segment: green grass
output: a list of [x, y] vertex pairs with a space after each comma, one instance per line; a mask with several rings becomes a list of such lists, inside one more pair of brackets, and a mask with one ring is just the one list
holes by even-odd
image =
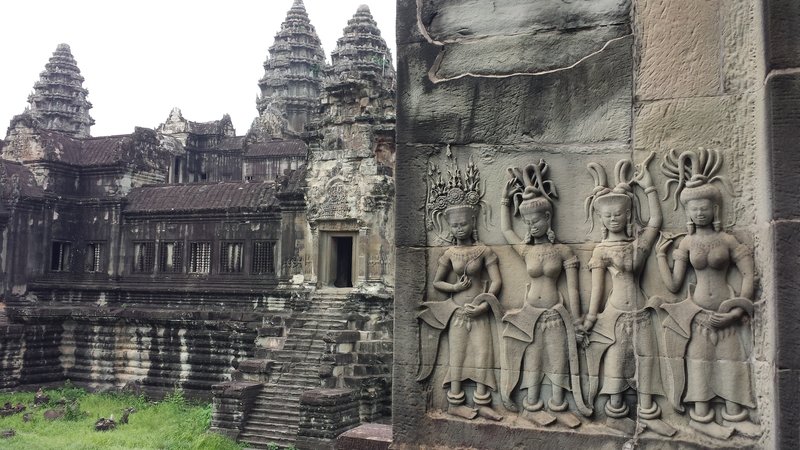
[[[0, 407], [6, 402], [26, 404], [27, 409], [22, 413], [7, 417], [0, 417], [0, 431], [15, 429], [16, 436], [9, 439], [0, 439], [0, 449], [51, 449], [66, 450], [113, 449], [240, 450], [241, 446], [222, 436], [208, 432], [211, 418], [211, 408], [210, 404], [194, 405], [186, 402], [179, 391], [160, 402], [149, 402], [145, 398], [116, 393], [88, 394], [83, 390], [68, 386], [62, 389], [44, 391], [50, 397], [51, 405], [33, 408], [34, 393], [18, 393], [0, 394]], [[78, 401], [80, 413], [50, 422], [42, 417], [45, 410], [56, 407], [53, 403], [62, 398]], [[94, 422], [101, 417], [109, 418], [112, 414], [118, 422], [124, 409], [133, 406], [137, 411], [130, 415], [128, 424], [118, 424], [116, 430], [100, 432], [94, 430]], [[32, 420], [28, 423], [23, 421], [23, 413], [32, 413]]]

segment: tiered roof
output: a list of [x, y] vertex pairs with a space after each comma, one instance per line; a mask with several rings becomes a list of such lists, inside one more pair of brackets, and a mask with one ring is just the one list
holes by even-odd
[[40, 80], [34, 84], [34, 93], [29, 96], [28, 101], [30, 105], [27, 113], [31, 115], [43, 129], [59, 131], [78, 137], [88, 137], [90, 133], [90, 128], [94, 123], [88, 112], [93, 107], [87, 99], [88, 91], [81, 86], [84, 80], [68, 45], [60, 44], [46, 65], [45, 69], [40, 75]]

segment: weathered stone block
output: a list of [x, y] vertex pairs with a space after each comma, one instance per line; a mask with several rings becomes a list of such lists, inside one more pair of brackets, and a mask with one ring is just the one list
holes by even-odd
[[770, 122], [769, 126], [772, 149], [773, 190], [772, 199], [773, 219], [795, 219], [800, 218], [800, 190], [796, 189], [800, 181], [800, 140], [798, 140], [798, 130], [800, 130], [800, 111], [797, 106], [800, 101], [800, 74], [787, 74], [771, 77], [767, 84], [767, 93], [769, 100], [769, 112]]
[[260, 383], [244, 382], [227, 382], [210, 386], [213, 394], [213, 406], [211, 431], [236, 439], [242, 430], [257, 396], [264, 385]]
[[395, 243], [396, 247], [413, 246], [426, 246], [426, 234], [418, 232], [426, 227], [424, 214], [419, 207], [424, 204], [427, 195], [424, 180], [421, 175], [426, 173], [429, 156], [438, 152], [439, 148], [432, 146], [398, 145], [398, 154], [403, 155], [396, 161], [396, 182], [398, 186], [407, 186], [396, 193], [395, 230]]
[[780, 69], [796, 67], [800, 66], [800, 37], [797, 32], [800, 27], [800, 3], [794, 0], [766, 0], [768, 36], [767, 40], [769, 60], [769, 69]]
[[797, 399], [800, 398], [800, 370], [783, 369], [778, 371], [776, 375], [777, 390], [775, 399], [777, 416], [775, 419], [776, 428], [773, 430], [776, 434], [775, 438], [776, 448], [785, 449], [790, 449], [795, 448], [800, 440], [800, 411], [797, 406]]
[[531, 142], [561, 144], [610, 142], [626, 142], [630, 136], [630, 119], [632, 70], [631, 39], [622, 39], [609, 45], [606, 50], [587, 59], [572, 69], [537, 76], [487, 77], [466, 77], [436, 84], [428, 76], [437, 55], [431, 44], [410, 44], [402, 49], [398, 70], [399, 78], [407, 80], [407, 89], [399, 94], [397, 143], [508, 144]]
[[777, 313], [777, 365], [779, 370], [787, 369], [800, 370], [800, 309], [797, 304], [797, 294], [800, 290], [800, 278], [797, 271], [800, 266], [800, 221], [776, 221], [774, 225], [774, 251], [776, 273], [774, 282], [777, 288], [775, 309]]
[[340, 450], [388, 450], [392, 442], [392, 429], [391, 425], [367, 423], [350, 430], [340, 435], [337, 439], [336, 448]]

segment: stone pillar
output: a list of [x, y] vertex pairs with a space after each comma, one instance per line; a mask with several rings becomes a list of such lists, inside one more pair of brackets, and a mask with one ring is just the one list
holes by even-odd
[[776, 359], [773, 372], [775, 387], [773, 402], [775, 417], [772, 423], [775, 448], [795, 448], [800, 440], [800, 410], [795, 399], [800, 397], [800, 311], [796, 300], [799, 280], [796, 268], [800, 266], [800, 193], [797, 188], [800, 171], [800, 70], [800, 3], [790, 0], [766, 0], [766, 71], [765, 119], [767, 128], [765, 142], [768, 150], [764, 158], [769, 162], [767, 184], [761, 184], [764, 191], [763, 199], [771, 200], [764, 208], [772, 244], [769, 249], [769, 269], [764, 271], [762, 284], [773, 300], [770, 317], [775, 324], [776, 341], [774, 349]]
[[356, 260], [357, 267], [358, 273], [357, 271], [356, 285], [360, 285], [366, 282], [366, 280], [370, 278], [369, 270], [370, 254], [370, 231], [368, 227], [360, 227], [358, 235], [358, 245], [356, 250], [358, 254]]

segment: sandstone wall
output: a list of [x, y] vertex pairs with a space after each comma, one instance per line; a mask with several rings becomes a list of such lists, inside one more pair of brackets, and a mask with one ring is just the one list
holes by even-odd
[[[796, 366], [784, 356], [792, 353], [797, 329], [785, 291], [793, 286], [790, 276], [776, 269], [776, 261], [794, 265], [795, 251], [783, 262], [793, 236], [795, 196], [781, 188], [797, 169], [791, 136], [796, 134], [796, 44], [785, 31], [796, 25], [797, 8], [787, 2], [748, 0], [689, 1], [655, 0], [564, 2], [545, 0], [508, 0], [502, 1], [398, 0], [397, 241], [394, 415], [395, 443], [413, 448], [416, 444], [492, 448], [502, 439], [504, 448], [528, 448], [532, 442], [584, 445], [589, 439], [596, 448], [618, 448], [626, 442], [647, 448], [678, 447], [779, 447], [798, 415], [779, 402], [780, 391], [797, 392]], [[495, 390], [491, 407], [505, 415], [500, 423], [478, 418], [470, 422], [444, 413], [448, 404], [445, 387], [447, 339], [442, 337], [437, 364], [428, 380], [416, 382], [420, 368], [422, 303], [448, 299], [431, 284], [447, 242], [441, 239], [431, 213], [431, 166], [443, 171], [466, 168], [471, 160], [480, 173], [482, 202], [477, 228], [479, 239], [497, 254], [503, 287], [497, 297], [506, 312], [522, 307], [528, 282], [524, 264], [504, 239], [499, 218], [508, 167], [523, 167], [543, 159], [549, 164], [548, 177], [558, 189], [552, 225], [558, 240], [573, 250], [579, 261], [580, 316], [587, 314], [593, 278], [588, 264], [597, 242], [603, 239], [598, 225], [589, 233], [584, 202], [595, 186], [586, 166], [593, 161], [605, 167], [611, 180], [614, 163], [625, 158], [638, 165], [655, 152], [650, 168], [664, 218], [661, 231], [670, 236], [686, 233], [687, 217], [680, 203], [673, 209], [674, 187], [661, 167], [672, 149], [678, 154], [701, 147], [717, 150], [723, 162], [720, 172], [734, 190], [723, 193], [720, 227], [753, 251], [756, 270], [750, 363], [754, 404], [750, 416], [759, 429], [756, 437], [736, 432], [728, 439], [709, 437], [692, 429], [687, 416], [656, 395], [663, 419], [678, 431], [670, 438], [642, 429], [629, 434], [609, 432], [601, 399], [591, 406], [594, 411], [573, 434], [564, 427], [538, 427], [518, 414], [505, 411]], [[659, 274], [655, 247], [645, 265], [640, 286], [647, 298], [664, 298], [669, 304], [684, 299], [692, 277], [675, 295], [667, 289]], [[644, 220], [652, 216], [644, 191], [636, 186]], [[741, 286], [741, 273], [731, 269], [728, 281], [735, 291]], [[502, 351], [502, 321], [498, 321], [494, 347]], [[513, 218], [515, 232], [525, 234], [523, 221]], [[568, 290], [562, 277], [559, 291], [566, 297]], [[586, 386], [585, 360], [581, 360], [584, 390]], [[504, 368], [496, 367], [498, 382]]]

